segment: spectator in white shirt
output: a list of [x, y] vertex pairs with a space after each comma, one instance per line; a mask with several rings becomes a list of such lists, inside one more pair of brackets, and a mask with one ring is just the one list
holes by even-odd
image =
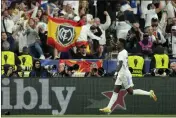
[[82, 27], [82, 31], [81, 29], [80, 36], [78, 38], [77, 42], [82, 42], [83, 41], [87, 42], [88, 40], [88, 35], [91, 39], [95, 39], [99, 41], [100, 39], [101, 41], [101, 38], [96, 36], [90, 31], [90, 27], [91, 27], [94, 21], [93, 18], [93, 16], [89, 14], [87, 14], [86, 18], [87, 16], [87, 21], [86, 19], [87, 23], [87, 24], [83, 26]]
[[176, 25], [174, 26], [172, 26], [172, 33], [170, 42], [172, 47], [172, 54], [175, 59], [176, 57]]
[[141, 11], [142, 13], [141, 18], [145, 19], [146, 15], [147, 10], [148, 11], [147, 7], [149, 3], [150, 5], [152, 2], [152, 0], [141, 0]]
[[152, 18], [151, 25], [153, 28], [153, 35], [154, 35], [156, 39], [156, 43], [159, 44], [163, 44], [167, 41], [166, 40], [161, 32], [158, 27], [158, 24], [159, 22], [157, 18]]
[[73, 1], [69, 0], [71, 1], [64, 1], [63, 4], [65, 6], [70, 5], [72, 7], [75, 14], [78, 15], [79, 3], [79, 1]]
[[7, 10], [6, 9], [3, 13], [3, 15], [1, 21], [1, 28], [2, 32], [7, 32], [5, 33], [9, 36], [12, 35], [13, 32], [14, 22], [11, 18], [10, 14], [9, 16], [9, 11]]
[[63, 16], [68, 19], [75, 19], [73, 18], [77, 15], [74, 13], [74, 9], [71, 2], [69, 1], [65, 1], [64, 4], [64, 9], [60, 12], [65, 15]]
[[100, 40], [99, 41], [100, 46], [101, 45], [105, 45], [106, 43], [106, 36], [105, 32], [109, 27], [111, 23], [111, 19], [107, 11], [104, 12], [104, 13], [106, 16], [106, 22], [103, 24], [100, 23], [100, 19], [99, 18], [95, 18], [95, 25], [99, 27], [100, 28], [102, 32], [102, 37], [101, 35], [102, 39]]
[[117, 36], [116, 34], [117, 38], [121, 38], [126, 39], [128, 31], [131, 29], [131, 25], [130, 27], [129, 23], [126, 22], [124, 18], [124, 15], [119, 13], [118, 16], [119, 14], [118, 19], [120, 20], [116, 22], [116, 32]]
[[146, 27], [144, 32], [148, 34], [149, 35], [149, 39], [151, 42], [155, 42], [156, 40], [155, 36], [153, 34], [153, 30], [152, 26], [147, 26], [149, 27]]
[[174, 6], [172, 5], [174, 5], [174, 1], [167, 0], [166, 3], [167, 4], [166, 7], [168, 18], [174, 18], [175, 16], [175, 10], [176, 10]]
[[150, 26], [151, 26], [151, 19], [153, 18], [157, 18], [158, 20], [158, 16], [157, 13], [159, 13], [162, 9], [160, 4], [160, 7], [158, 8], [157, 9], [153, 3], [150, 4], [149, 3], [147, 7], [148, 11], [146, 11], [145, 23], [145, 27]]

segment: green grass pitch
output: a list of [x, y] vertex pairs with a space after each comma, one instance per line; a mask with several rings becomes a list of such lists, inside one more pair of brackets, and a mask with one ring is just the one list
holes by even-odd
[[172, 117], [176, 118], [176, 114], [174, 115], [142, 115], [144, 114], [140, 115], [117, 115], [119, 114], [115, 115], [109, 115], [103, 114], [105, 115], [14, 115], [0, 116], [3, 118], [30, 118], [28, 117], [35, 118], [90, 118], [88, 117], [93, 118], [107, 118], [111, 117], [118, 118], [123, 118], [128, 117], [135, 118], [137, 117], [142, 118], [146, 117], [144, 118], [149, 117], [153, 118], [160, 117], [165, 118]]

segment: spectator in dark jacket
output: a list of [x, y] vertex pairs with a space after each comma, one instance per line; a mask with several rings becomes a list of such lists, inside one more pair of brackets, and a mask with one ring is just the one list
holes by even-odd
[[171, 70], [172, 70], [170, 74], [169, 75], [169, 76], [174, 77], [176, 77], [176, 62], [172, 62], [170, 65]]
[[19, 77], [19, 75], [15, 72], [14, 71], [12, 66], [8, 64], [4, 65], [4, 73], [1, 77], [3, 78], [8, 77]]
[[127, 38], [127, 46], [126, 44], [128, 52], [131, 53], [133, 52], [131, 51], [135, 52], [132, 50], [137, 50], [139, 46], [138, 42], [142, 40], [143, 36], [143, 34], [140, 29], [139, 26], [139, 24], [138, 23], [134, 23], [132, 28], [128, 31]]
[[94, 59], [94, 56], [90, 54], [85, 53], [87, 52], [86, 48], [86, 44], [85, 46], [84, 44], [80, 46], [77, 53], [75, 55], [72, 51], [72, 55], [71, 53], [73, 59]]
[[[7, 38], [7, 34], [5, 32], [1, 32], [1, 42], [2, 40], [1, 44], [3, 44], [4, 41], [8, 41], [10, 45], [10, 51], [13, 51], [14, 53], [14, 48], [15, 44], [14, 46], [15, 43], [14, 38], [12, 36], [8, 37]], [[3, 45], [1, 45], [1, 46], [2, 46]]]
[[29, 77], [45, 77], [43, 78], [48, 77], [50, 77], [50, 74], [47, 72], [48, 71], [41, 66], [41, 62], [39, 60], [35, 60], [33, 64], [33, 70], [30, 72]]
[[94, 54], [95, 58], [98, 59], [105, 59], [105, 55], [106, 53], [104, 49], [104, 46], [100, 45], [99, 46], [97, 50], [97, 53]]

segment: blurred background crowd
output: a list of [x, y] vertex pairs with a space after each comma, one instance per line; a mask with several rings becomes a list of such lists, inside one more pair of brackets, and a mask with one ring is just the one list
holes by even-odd
[[[47, 66], [41, 66], [41, 60], [45, 60], [76, 59], [103, 59], [108, 60], [116, 59], [118, 54], [116, 43], [120, 37], [126, 40], [126, 49], [129, 53], [129, 66], [134, 77], [141, 77], [148, 73], [144, 72], [145, 60], [147, 59], [151, 59], [149, 73], [154, 76], [160, 75], [164, 76], [168, 75], [172, 76], [176, 76], [176, 51], [176, 2], [168, 0], [159, 1], [159, 0], [148, 1], [138, 0], [80, 0], [76, 1], [66, 0], [2, 0], [1, 5], [1, 47], [2, 52], [1, 59], [2, 77], [59, 77], [70, 76], [77, 77], [78, 75], [83, 77], [87, 76], [88, 77], [94, 76], [99, 77], [112, 75], [106, 73], [106, 69], [103, 69], [103, 66], [97, 67], [98, 66], [92, 67], [92, 63], [89, 63], [89, 71], [78, 73], [80, 69], [80, 65], [76, 64], [69, 66], [64, 63], [58, 63], [57, 65]], [[83, 44], [72, 48], [67, 52], [61, 52], [47, 44], [47, 35], [48, 29], [47, 25], [48, 21], [48, 16], [58, 19], [68, 19], [81, 24], [82, 30], [78, 39], [79, 40], [83, 39], [87, 41], [90, 50], [87, 52], [87, 45]], [[55, 69], [57, 72], [49, 71]]]

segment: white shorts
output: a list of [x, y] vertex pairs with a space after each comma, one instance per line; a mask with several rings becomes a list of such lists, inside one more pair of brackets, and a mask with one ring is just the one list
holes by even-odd
[[118, 75], [116, 81], [115, 80], [115, 85], [122, 85], [123, 83], [124, 88], [127, 89], [134, 86], [132, 79], [132, 75]]

